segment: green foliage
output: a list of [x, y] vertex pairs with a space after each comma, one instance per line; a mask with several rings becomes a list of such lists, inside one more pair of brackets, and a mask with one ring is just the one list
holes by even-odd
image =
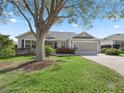
[[55, 53], [55, 49], [48, 45], [45, 46], [45, 50], [46, 56], [47, 56], [51, 54]]
[[114, 48], [109, 48], [111, 49], [107, 49], [105, 52], [105, 54], [110, 55], [119, 55], [120, 53], [120, 51], [119, 50]]
[[14, 44], [12, 40], [10, 40], [8, 35], [1, 35], [0, 33], [0, 57], [10, 57], [15, 55]]
[[15, 56], [15, 50], [10, 48], [5, 48], [7, 49], [3, 49], [0, 51], [1, 57], [8, 57]]
[[[110, 6], [106, 4], [110, 4], [110, 2], [107, 0], [102, 1], [102, 0], [93, 1], [91, 0], [63, 0], [61, 3], [61, 0], [60, 0], [56, 2], [54, 2], [53, 6], [58, 6], [56, 7], [55, 8], [59, 8], [59, 3], [60, 5], [64, 2], [65, 2], [63, 6], [57, 13], [60, 15], [55, 18], [56, 17], [50, 16], [53, 20], [53, 18], [58, 19], [55, 21], [54, 19], [53, 23], [57, 23], [55, 22], [61, 23], [66, 19], [67, 19], [69, 23], [75, 23], [81, 25], [85, 27], [86, 26], [87, 28], [90, 27], [93, 20], [97, 18], [101, 18], [105, 16], [107, 12], [109, 15], [110, 13], [108, 12], [111, 12], [113, 8], [114, 7], [113, 3], [118, 3], [114, 1], [112, 1]], [[25, 17], [20, 13], [19, 9], [21, 10], [24, 15], [28, 18], [31, 24], [33, 24], [35, 23], [33, 17], [36, 14], [32, 15], [33, 12], [34, 14], [35, 12], [35, 6], [34, 1], [30, 0], [26, 0], [26, 3], [25, 3], [20, 0], [17, 1], [19, 2], [11, 2], [10, 4], [9, 0], [2, 0], [3, 1], [5, 1], [0, 5], [3, 6], [3, 4], [7, 3], [6, 7], [3, 8], [5, 9], [4, 11], [8, 13], [12, 11], [15, 15], [21, 17]], [[43, 1], [41, 0], [36, 0], [37, 4], [39, 5], [38, 10], [45, 8], [43, 12], [44, 12], [44, 15], [42, 15], [38, 14], [37, 18], [41, 18], [38, 16], [42, 16], [44, 19], [44, 20], [48, 19], [49, 15], [55, 15], [53, 14], [57, 12], [52, 12], [48, 11], [52, 8], [54, 9], [54, 7], [49, 7], [53, 4], [49, 0], [45, 0], [45, 2], [44, 4], [40, 3]], [[29, 10], [27, 7], [27, 6], [31, 8]], [[10, 0], [11, 1], [16, 1], [14, 0]], [[107, 11], [107, 10], [111, 10], [111, 11]], [[41, 6], [44, 5], [45, 3], [45, 6]], [[30, 12], [32, 11], [32, 13], [31, 14]], [[11, 6], [11, 7], [8, 6], [12, 5]], [[21, 14], [22, 16], [19, 15]], [[36, 23], [35, 25], [37, 25]], [[18, 6], [15, 6], [16, 5]]]
[[124, 58], [124, 51], [120, 51], [120, 56], [123, 56]]
[[105, 51], [109, 48], [102, 48], [101, 51], [101, 53], [105, 53]]
[[76, 56], [71, 56], [67, 57], [52, 57], [53, 60], [61, 60], [66, 62], [60, 62], [62, 61], [57, 62], [54, 66], [52, 65], [42, 70], [34, 71], [30, 72], [18, 71], [13, 71], [8, 73], [4, 73], [0, 75], [0, 92], [3, 93], [123, 93], [124, 91], [124, 78], [115, 72], [103, 66], [96, 64], [94, 64], [90, 61], [86, 59]]

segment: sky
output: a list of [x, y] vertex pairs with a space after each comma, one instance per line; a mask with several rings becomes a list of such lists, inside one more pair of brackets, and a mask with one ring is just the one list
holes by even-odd
[[[107, 20], [96, 20], [92, 23], [93, 27], [87, 30], [85, 29], [83, 29], [83, 27], [79, 25], [75, 24], [69, 24], [69, 23], [65, 21], [64, 23], [52, 26], [53, 27], [49, 30], [52, 31], [68, 32], [82, 33], [81, 32], [85, 31], [94, 36], [98, 38], [103, 38], [110, 35], [119, 33], [121, 34], [123, 33], [124, 35], [124, 19], [120, 19], [120, 20], [113, 21]], [[10, 38], [14, 39], [16, 41], [18, 40], [14, 37], [25, 32], [29, 31], [28, 25], [27, 24], [24, 20], [12, 18], [8, 24], [0, 24], [0, 32], [1, 34], [10, 35]]]

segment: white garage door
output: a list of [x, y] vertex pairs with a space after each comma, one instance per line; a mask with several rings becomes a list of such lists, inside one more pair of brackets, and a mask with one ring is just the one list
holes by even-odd
[[97, 53], [97, 42], [75, 42], [76, 51], [74, 52], [81, 53]]

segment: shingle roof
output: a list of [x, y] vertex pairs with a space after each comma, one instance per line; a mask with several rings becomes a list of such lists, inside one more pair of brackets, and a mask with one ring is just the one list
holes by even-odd
[[[54, 37], [53, 39], [58, 40], [66, 40], [70, 39], [77, 34], [73, 32], [56, 32], [52, 31], [50, 32], [46, 35], [50, 35]], [[48, 38], [47, 37], [47, 39], [48, 39]]]
[[[47, 33], [46, 39], [49, 40], [49, 39], [54, 40], [66, 40], [70, 39], [77, 34], [73, 32], [59, 32], [55, 31], [51, 31]], [[23, 37], [23, 36], [28, 34], [32, 34], [30, 31], [25, 33], [24, 33], [17, 36], [15, 37], [18, 38]]]
[[24, 33], [23, 33], [15, 37], [18, 38], [19, 38], [32, 32], [29, 31]]
[[95, 37], [91, 35], [86, 32], [83, 32], [73, 37], [74, 38], [83, 39], [87, 39], [85, 40], [89, 39], [92, 40], [90, 39], [94, 40], [97, 40], [97, 38], [95, 38]]
[[103, 40], [124, 40], [124, 34], [116, 34], [112, 35], [102, 39]]

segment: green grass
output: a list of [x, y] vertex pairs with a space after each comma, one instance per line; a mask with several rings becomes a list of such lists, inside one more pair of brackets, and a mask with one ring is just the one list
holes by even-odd
[[30, 61], [34, 59], [34, 56], [30, 55], [26, 55], [22, 56], [18, 56], [7, 58], [0, 58], [0, 62], [9, 62], [16, 63], [23, 62]]
[[9, 73], [0, 74], [0, 93], [124, 93], [124, 77], [123, 79], [120, 75], [109, 69], [100, 65], [94, 63], [86, 59], [82, 58], [78, 56], [70, 56], [68, 57], [52, 57], [53, 60], [56, 60], [56, 63], [44, 69], [36, 71], [29, 72], [17, 71], [7, 72]]
[[124, 51], [121, 51], [120, 53], [121, 54], [119, 55], [124, 57]]

